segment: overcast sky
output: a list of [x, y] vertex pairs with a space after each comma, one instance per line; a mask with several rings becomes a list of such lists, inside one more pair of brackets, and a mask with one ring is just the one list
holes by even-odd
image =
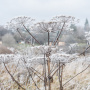
[[57, 16], [62, 15], [67, 15], [74, 16], [79, 19], [80, 19], [80, 23], [83, 25], [85, 21], [85, 20], [87, 17], [90, 22], [90, 0], [0, 0], [0, 25], [2, 25], [9, 21], [13, 18], [19, 16], [29, 16], [38, 21], [45, 20], [49, 20], [53, 17], [59, 15]]

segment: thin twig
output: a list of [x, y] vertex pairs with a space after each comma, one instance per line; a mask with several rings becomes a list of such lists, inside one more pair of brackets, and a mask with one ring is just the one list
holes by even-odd
[[26, 65], [26, 62], [24, 58], [24, 64], [29, 74], [29, 77], [30, 75], [35, 85], [38, 89], [39, 90], [41, 90], [39, 88], [32, 77], [31, 73], [30, 73], [29, 69]]
[[32, 74], [31, 77], [35, 85], [38, 89], [39, 90], [40, 90], [32, 77]]
[[10, 73], [6, 66], [4, 62], [3, 61], [4, 66], [8, 73], [11, 77], [14, 82], [15, 80], [15, 82], [18, 86], [24, 90], [26, 90], [26, 89], [22, 87], [18, 81], [17, 82], [11, 73]]
[[90, 44], [80, 55], [84, 54], [83, 55], [85, 56], [85, 52], [90, 48]]
[[45, 51], [44, 53], [44, 84], [45, 90], [46, 90], [46, 85], [47, 81], [46, 74], [46, 66], [45, 55]]
[[54, 44], [55, 46], [56, 44], [57, 43], [62, 32], [65, 25], [65, 21], [60, 32]]
[[60, 84], [59, 90], [60, 90], [61, 87], [60, 76], [61, 78], [60, 73], [60, 60], [59, 62], [59, 86]]
[[32, 67], [30, 68], [32, 69], [42, 76], [45, 77], [42, 75], [36, 70]]
[[38, 40], [34, 37], [26, 27], [23, 23], [23, 26], [29, 34], [31, 36], [32, 36], [33, 39], [40, 45], [41, 45]]
[[82, 73], [90, 67], [90, 63], [86, 68], [79, 73], [77, 74], [69, 80], [64, 84], [62, 85], [64, 86], [73, 79], [77, 76]]
[[30, 68], [31, 71], [39, 77], [39, 80], [40, 78], [43, 82], [44, 81], [41, 77]]
[[[59, 69], [59, 68], [60, 67], [56, 68], [54, 72], [53, 71], [51, 76], [54, 76], [55, 74]], [[62, 66], [63, 65], [59, 66], [62, 67]]]

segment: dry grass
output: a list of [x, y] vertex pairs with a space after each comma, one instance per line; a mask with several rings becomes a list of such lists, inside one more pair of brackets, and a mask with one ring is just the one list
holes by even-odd
[[[88, 64], [88, 59], [89, 61], [90, 57], [85, 61], [83, 56], [77, 59], [77, 60], [65, 65], [63, 72], [63, 84], [78, 73], [80, 72], [87, 67], [89, 63]], [[76, 77], [67, 84], [64, 86], [64, 90], [90, 90], [90, 66], [86, 71]], [[26, 83], [27, 75], [28, 71], [27, 73], [27, 69], [26, 71], [22, 68], [17, 68], [16, 72], [15, 73], [14, 72], [15, 70], [16, 66], [15, 63], [10, 63], [8, 64], [7, 65], [7, 66], [10, 72], [13, 74], [14, 73], [14, 74], [14, 76], [16, 80], [18, 80], [17, 77], [17, 75], [20, 73], [21, 76], [19, 78], [20, 81], [19, 81], [24, 88], [26, 88], [26, 90], [37, 90], [31, 78], [30, 81], [31, 82]], [[0, 83], [2, 84], [1, 87], [5, 88], [2, 90], [18, 90], [18, 87], [15, 82], [12, 81], [10, 76], [8, 74], [3, 66], [3, 65], [4, 64], [0, 65], [1, 69], [0, 67]], [[59, 90], [59, 83], [58, 76], [56, 73], [54, 77], [53, 76], [54, 82], [52, 84], [52, 90]], [[40, 80], [39, 79], [39, 78], [33, 75], [33, 77], [35, 81], [39, 87], [42, 87], [42, 89], [39, 90], [43, 90], [43, 82]], [[38, 66], [34, 68], [40, 72], [42, 72], [42, 66]]]
[[0, 45], [0, 54], [12, 54], [12, 51], [11, 51], [4, 46]]

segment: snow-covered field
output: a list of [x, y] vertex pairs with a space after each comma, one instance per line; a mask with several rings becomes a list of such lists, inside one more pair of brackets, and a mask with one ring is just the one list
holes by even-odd
[[[51, 52], [50, 59], [52, 64], [57, 63], [60, 61], [61, 62], [65, 63], [65, 65], [63, 71], [63, 84], [73, 77], [74, 76], [83, 70], [89, 65], [89, 68], [85, 71], [76, 77], [64, 86], [64, 90], [90, 90], [90, 55], [82, 56], [78, 56], [78, 54], [66, 54], [63, 50], [58, 47], [39, 46], [35, 47], [28, 47], [19, 51], [18, 51], [14, 54], [4, 54], [0, 55], [0, 86], [1, 90], [18, 90], [18, 87], [16, 83], [12, 80], [10, 76], [7, 72], [4, 66], [4, 62], [10, 72], [19, 83], [27, 90], [37, 90], [39, 89], [36, 89], [34, 84], [31, 79], [30, 77], [28, 80], [28, 74], [27, 67], [29, 68], [33, 67], [36, 70], [42, 74], [43, 74], [43, 70], [44, 58], [44, 53], [47, 52], [48, 48], [50, 48]], [[56, 73], [54, 77], [54, 82], [52, 84], [52, 90], [59, 90], [59, 87], [58, 76]], [[42, 81], [38, 79], [38, 77], [31, 72], [30, 72], [33, 76], [33, 78], [36, 82], [39, 87], [41, 88], [40, 90], [44, 90], [43, 83]], [[45, 60], [47, 60], [47, 57], [45, 57]]]

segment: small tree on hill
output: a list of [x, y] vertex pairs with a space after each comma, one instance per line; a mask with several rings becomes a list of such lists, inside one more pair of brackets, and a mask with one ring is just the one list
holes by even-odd
[[88, 19], [86, 19], [84, 29], [86, 30], [84, 31], [89, 31], [90, 28], [89, 25]]

